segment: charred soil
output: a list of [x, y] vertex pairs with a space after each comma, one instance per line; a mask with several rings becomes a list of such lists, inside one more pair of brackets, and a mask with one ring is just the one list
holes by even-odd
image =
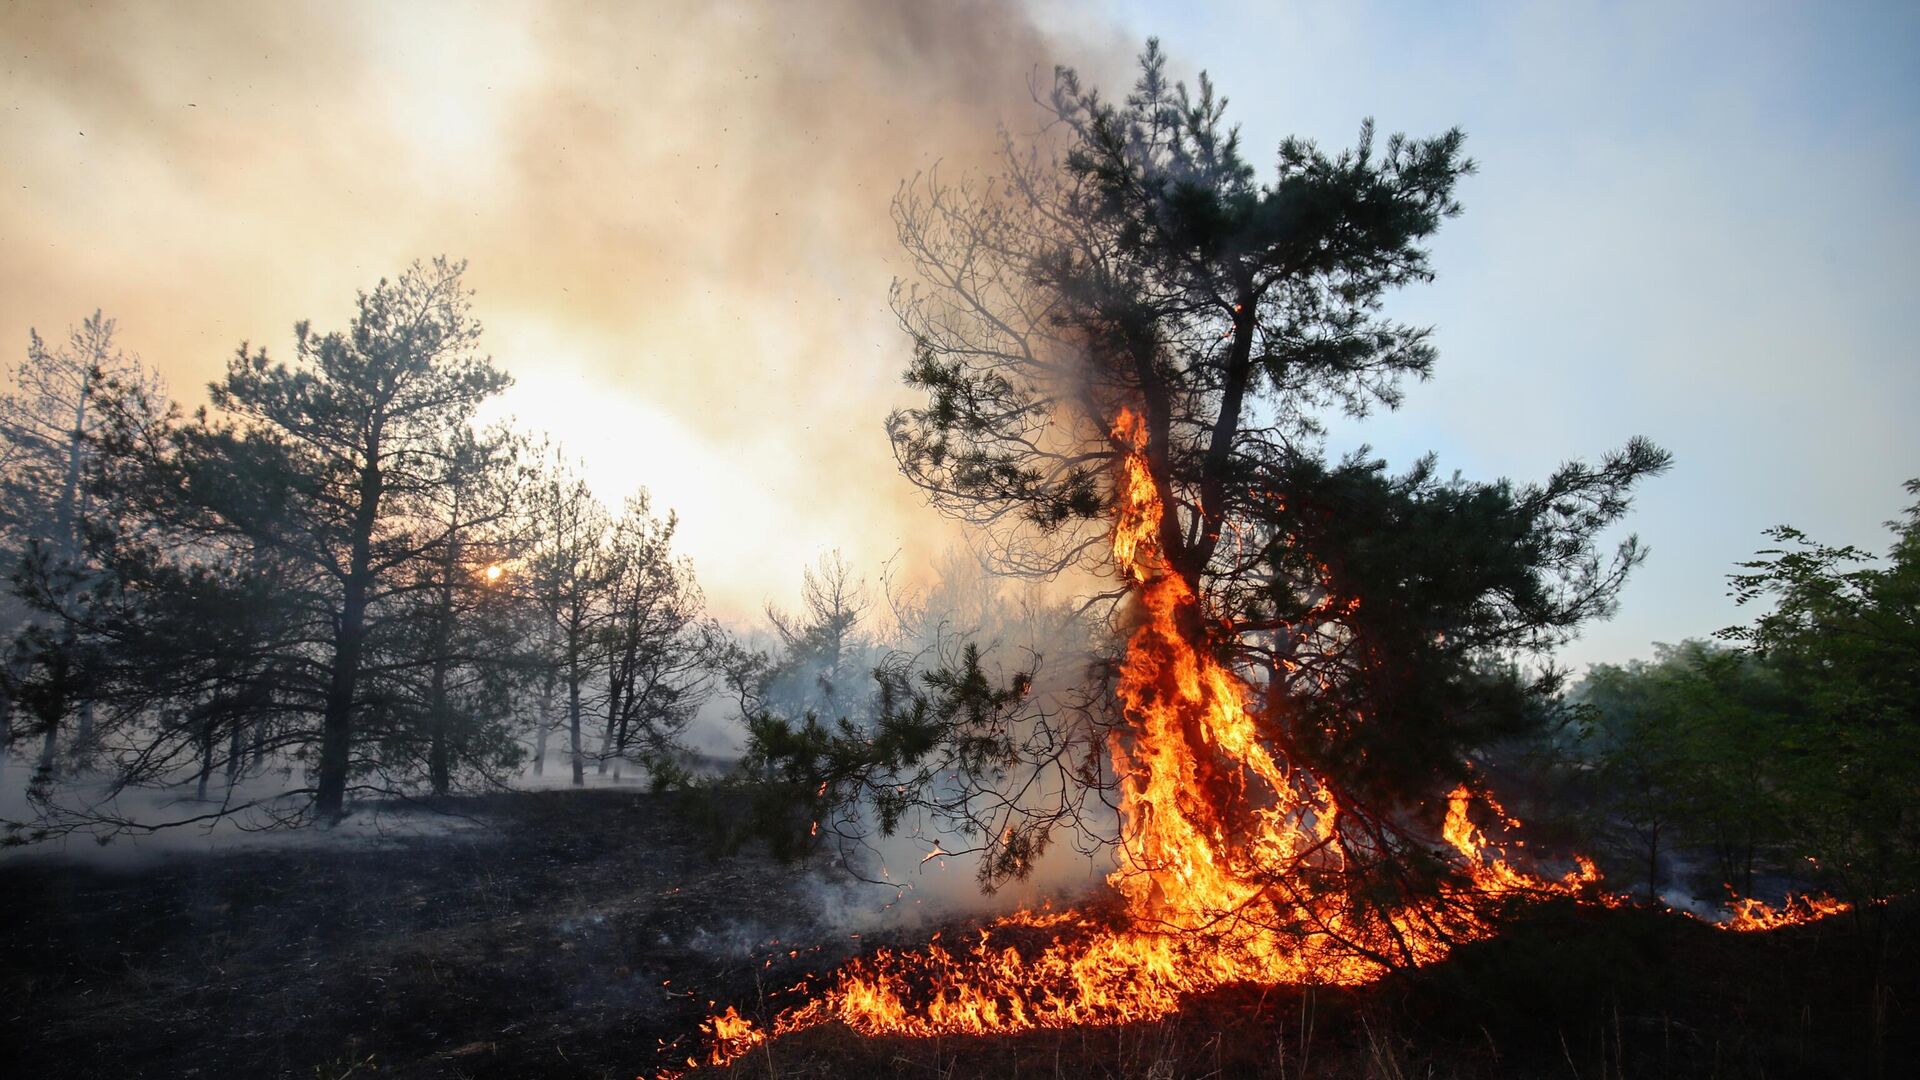
[[[481, 826], [353, 848], [325, 845], [145, 859], [118, 869], [36, 856], [0, 862], [0, 997], [8, 1075], [42, 1077], [636, 1077], [697, 1051], [690, 1034], [715, 999], [753, 1015], [774, 992], [874, 941], [822, 922], [814, 876], [754, 854], [716, 856], [669, 797], [601, 790], [504, 794], [445, 804]], [[868, 1039], [831, 1026], [779, 1040], [716, 1074], [746, 1077], [1444, 1077], [1827, 1076], [1898, 1075], [1920, 1055], [1909, 905], [1889, 909], [1879, 934], [1851, 915], [1768, 934], [1728, 934], [1667, 913], [1551, 904], [1520, 917], [1497, 938], [1464, 947], [1444, 963], [1355, 990], [1247, 988], [1214, 993], [1159, 1023], [992, 1038]], [[916, 945], [925, 930], [878, 944]], [[1878, 981], [1866, 958], [1883, 949]]]

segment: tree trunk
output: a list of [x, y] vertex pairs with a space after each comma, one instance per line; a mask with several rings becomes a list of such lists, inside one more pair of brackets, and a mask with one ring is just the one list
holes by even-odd
[[351, 757], [352, 713], [365, 630], [365, 584], [350, 580], [335, 637], [332, 671], [323, 715], [315, 810], [319, 818], [336, 823], [344, 814], [344, 796]]
[[87, 402], [91, 385], [91, 373], [83, 378], [74, 415], [74, 427], [69, 434], [68, 459], [65, 481], [60, 504], [56, 509], [57, 524], [60, 534], [61, 556], [67, 560], [76, 559], [78, 552], [79, 523], [78, 518], [80, 486], [84, 457], [84, 428]]
[[572, 781], [574, 786], [584, 786], [584, 761], [582, 749], [582, 738], [581, 675], [579, 662], [574, 660], [570, 662], [569, 679], [569, 716], [571, 747]]
[[[56, 510], [61, 559], [70, 565], [77, 563], [80, 553], [81, 516], [80, 512], [81, 484], [85, 453], [85, 422], [92, 377], [90, 372], [83, 378], [74, 412], [74, 426], [69, 434], [68, 457], [66, 475], [60, 504]], [[70, 748], [84, 753], [92, 734], [93, 720], [93, 706], [90, 699], [80, 704], [77, 732]], [[72, 601], [70, 596], [62, 605], [70, 608]], [[69, 630], [66, 637], [70, 643], [73, 637]], [[70, 692], [72, 686], [65, 686], [63, 692]]]
[[44, 735], [36, 774], [50, 779], [58, 775], [57, 760], [60, 727], [67, 714], [67, 706], [71, 699], [69, 693], [71, 686], [67, 661], [69, 651], [63, 648], [55, 651], [48, 661], [53, 669], [47, 678], [58, 691], [50, 700], [40, 702], [34, 710], [36, 720], [44, 725]]
[[1744, 849], [1740, 880], [1741, 884], [1742, 895], [1752, 895], [1756, 845], [1752, 838], [1752, 832], [1750, 828], [1747, 844]]
[[342, 604], [335, 627], [334, 654], [323, 714], [315, 809], [317, 818], [335, 823], [344, 816], [344, 797], [351, 761], [353, 709], [366, 631], [366, 613], [372, 581], [372, 543], [384, 482], [379, 468], [381, 419], [375, 418], [366, 449], [366, 462], [361, 471], [358, 487], [359, 504], [355, 510], [350, 560], [343, 584]]
[[263, 770], [267, 746], [267, 718], [261, 717], [256, 719], [252, 727], [252, 745], [246, 772], [256, 772]]
[[598, 774], [603, 776], [608, 773], [611, 759], [621, 748], [616, 738], [616, 724], [620, 708], [621, 686], [618, 675], [610, 673], [610, 683], [608, 699], [608, 709], [598, 764]]
[[615, 736], [615, 742], [616, 756], [614, 764], [614, 777], [617, 782], [621, 772], [621, 765], [624, 760], [624, 752], [631, 736], [631, 720], [630, 711], [632, 707], [630, 696], [628, 705], [623, 710]]
[[231, 791], [239, 779], [240, 768], [244, 753], [243, 722], [240, 716], [236, 715], [232, 724], [229, 737], [228, 756], [225, 779], [228, 790]]
[[1659, 831], [1656, 827], [1649, 835], [1648, 850], [1648, 899], [1650, 903], [1657, 903], [1659, 899], [1658, 887], [1658, 871]]
[[49, 723], [44, 735], [37, 768], [39, 773], [48, 777], [56, 776], [57, 723]]
[[548, 755], [550, 736], [555, 726], [553, 721], [552, 700], [556, 680], [553, 672], [550, 668], [542, 678], [540, 701], [536, 726], [536, 742], [533, 773], [536, 777], [543, 775], [545, 762]]
[[429, 768], [431, 789], [435, 795], [447, 795], [450, 789], [451, 757], [451, 710], [446, 687], [448, 662], [446, 621], [451, 619], [451, 590], [449, 585], [440, 615], [441, 625], [435, 636], [429, 695]]
[[210, 776], [214, 767], [213, 754], [214, 738], [212, 717], [208, 716], [200, 721], [197, 737], [200, 750], [200, 768], [197, 779], [196, 792], [196, 801], [206, 802]]
[[12, 748], [12, 726], [13, 704], [11, 692], [0, 686], [0, 774], [4, 774], [4, 769], [9, 762]]
[[435, 795], [447, 795], [450, 789], [450, 768], [451, 752], [449, 742], [449, 711], [445, 698], [445, 672], [443, 663], [436, 661], [433, 672], [429, 765], [431, 789]]
[[94, 731], [95, 707], [91, 698], [81, 701], [78, 712], [78, 721], [74, 743], [75, 749], [84, 755], [91, 745]]
[[1225, 479], [1231, 465], [1233, 445], [1237, 436], [1244, 399], [1252, 374], [1252, 350], [1256, 324], [1255, 311], [1258, 298], [1244, 284], [1236, 293], [1233, 336], [1225, 364], [1225, 375], [1218, 414], [1210, 435], [1200, 483], [1200, 500], [1196, 511], [1200, 518], [1201, 536], [1190, 552], [1182, 548], [1168, 548], [1168, 556], [1184, 551], [1187, 561], [1174, 563], [1196, 592], [1200, 591], [1200, 580], [1219, 542], [1225, 495]]
[[454, 525], [450, 528], [440, 570], [441, 575], [436, 622], [432, 639], [432, 659], [429, 708], [430, 737], [429, 760], [430, 782], [434, 795], [447, 795], [450, 789], [452, 711], [446, 687], [453, 633], [455, 580], [460, 554], [459, 530], [460, 505], [457, 494], [452, 511]]

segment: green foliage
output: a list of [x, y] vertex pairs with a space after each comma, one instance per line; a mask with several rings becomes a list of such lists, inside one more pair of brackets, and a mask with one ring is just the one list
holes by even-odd
[[968, 643], [953, 666], [917, 671], [898, 653], [873, 672], [874, 698], [863, 721], [844, 716], [825, 721], [812, 710], [796, 717], [765, 708], [746, 716], [748, 751], [735, 772], [707, 786], [708, 797], [747, 807], [728, 834], [729, 842], [763, 838], [783, 857], [797, 857], [830, 841], [863, 844], [871, 830], [890, 837], [923, 814], [952, 836], [978, 840], [987, 854], [979, 871], [983, 886], [1025, 876], [1047, 844], [1047, 829], [1012, 828], [998, 835], [985, 835], [969, 798], [1023, 764], [1019, 719], [1031, 681], [1024, 672], [1002, 685], [986, 671], [978, 647]]
[[[1782, 526], [1767, 534], [1782, 546], [1764, 550], [1731, 579], [1739, 603], [1773, 599], [1775, 607], [1750, 625], [1721, 632], [1770, 664], [1796, 706], [1793, 722], [1781, 734], [1780, 802], [1806, 855], [1856, 903], [1920, 888], [1920, 503], [1888, 525], [1896, 537], [1883, 566], [1857, 548], [1822, 545], [1796, 529]], [[1908, 482], [1909, 495], [1920, 495], [1920, 481]]]
[[[101, 654], [74, 632], [73, 621], [98, 584], [101, 569], [87, 550], [87, 532], [99, 525], [103, 510], [90, 495], [89, 482], [102, 465], [98, 441], [112, 426], [150, 427], [159, 421], [150, 398], [158, 393], [158, 376], [118, 344], [116, 322], [96, 310], [56, 346], [30, 330], [26, 360], [15, 370], [12, 390], [0, 396], [0, 576], [20, 584], [0, 598], [0, 746], [11, 744], [17, 735], [37, 735], [43, 740], [38, 782], [46, 782], [64, 757], [84, 763], [94, 750], [87, 700], [101, 682]], [[37, 601], [19, 593], [36, 583], [59, 582], [59, 596], [42, 587]], [[59, 745], [77, 718], [80, 726], [64, 748]]]
[[1250, 632], [1278, 626], [1280, 635], [1251, 637], [1242, 648], [1269, 667], [1278, 667], [1294, 713], [1286, 717], [1292, 750], [1340, 781], [1348, 798], [1381, 808], [1460, 782], [1460, 765], [1473, 750], [1532, 731], [1546, 721], [1562, 678], [1553, 668], [1527, 671], [1510, 658], [1546, 654], [1583, 623], [1610, 613], [1617, 589], [1645, 553], [1631, 536], [1603, 561], [1591, 537], [1626, 511], [1625, 493], [1637, 478], [1665, 468], [1665, 454], [1638, 439], [1596, 466], [1566, 465], [1543, 484], [1483, 483], [1437, 477], [1430, 457], [1398, 477], [1358, 454], [1331, 468], [1311, 458], [1294, 459], [1267, 474], [1285, 503], [1268, 511], [1258, 572], [1237, 589], [1215, 588], [1215, 601]]
[[1722, 885], [1751, 896], [1757, 874], [1781, 869], [1790, 828], [1776, 794], [1781, 742], [1791, 725], [1791, 703], [1784, 695], [1776, 674], [1756, 658], [1699, 641], [1656, 647], [1655, 662], [1595, 666], [1576, 692], [1585, 719], [1584, 732], [1594, 771], [1585, 778], [1595, 804], [1595, 829], [1614, 858], [1625, 862], [1635, 880], [1652, 896], [1668, 883], [1663, 858], [1683, 848], [1711, 850], [1717, 866], [1710, 891], [1717, 895]]
[[1661, 856], [1681, 850], [1712, 853], [1718, 885], [1749, 896], [1762, 875], [1822, 885], [1862, 908], [1920, 886], [1920, 597], [1920, 506], [1890, 525], [1896, 536], [1884, 566], [1859, 548], [1822, 545], [1795, 528], [1779, 527], [1767, 533], [1777, 543], [1729, 577], [1739, 603], [1775, 602], [1751, 624], [1719, 632], [1735, 649], [1700, 642], [1658, 647], [1654, 662], [1595, 666], [1573, 695], [1584, 721], [1586, 764], [1570, 776], [1570, 788], [1592, 803], [1595, 830], [1615, 858], [1638, 864], [1637, 879], [1651, 894], [1665, 882]]
[[1168, 80], [1158, 42], [1149, 40], [1134, 92], [1116, 106], [1060, 68], [1049, 106], [1068, 144], [1058, 156], [1007, 148], [1005, 175], [985, 187], [910, 184], [894, 208], [908, 252], [935, 289], [924, 293], [896, 285], [895, 306], [918, 346], [905, 381], [928, 394], [927, 406], [895, 412], [888, 425], [901, 468], [945, 511], [980, 523], [1025, 522], [1037, 531], [1014, 557], [1023, 570], [1058, 569], [1095, 550], [1077, 542], [1110, 510], [1103, 479], [1118, 453], [1103, 430], [1120, 404], [1143, 410], [1173, 518], [1205, 522], [1192, 542], [1168, 544], [1168, 554], [1190, 578], [1206, 574], [1224, 522], [1247, 511], [1242, 488], [1256, 469], [1318, 430], [1317, 411], [1335, 405], [1357, 414], [1398, 402], [1403, 377], [1426, 377], [1434, 358], [1428, 330], [1388, 321], [1378, 310], [1387, 291], [1432, 276], [1422, 243], [1457, 207], [1453, 185], [1473, 168], [1457, 130], [1429, 140], [1388, 139], [1383, 151], [1366, 123], [1356, 148], [1332, 156], [1299, 139], [1283, 143], [1272, 181], [1259, 184], [1205, 75], [1196, 94]]

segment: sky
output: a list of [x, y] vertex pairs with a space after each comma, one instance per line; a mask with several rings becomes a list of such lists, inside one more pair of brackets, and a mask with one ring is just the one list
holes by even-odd
[[895, 472], [881, 423], [913, 398], [897, 378], [910, 350], [886, 305], [888, 282], [906, 270], [887, 211], [899, 182], [932, 167], [951, 177], [989, 163], [997, 125], [1032, 130], [1029, 78], [1064, 62], [1117, 92], [1144, 37], [1160, 35], [1178, 76], [1210, 71], [1258, 163], [1289, 133], [1344, 147], [1364, 119], [1418, 136], [1460, 126], [1480, 167], [1433, 246], [1437, 280], [1391, 298], [1393, 315], [1434, 328], [1439, 366], [1398, 413], [1333, 427], [1335, 450], [1367, 443], [1398, 467], [1429, 451], [1470, 478], [1539, 479], [1568, 456], [1592, 457], [1643, 433], [1675, 453], [1674, 470], [1646, 485], [1628, 525], [1652, 550], [1612, 619], [1567, 648], [1565, 662], [1619, 661], [1738, 620], [1723, 578], [1778, 522], [1881, 550], [1906, 477], [1920, 474], [1920, 359], [1907, 332], [1920, 273], [1920, 9], [1911, 5], [909, 3], [760, 1], [695, 4], [5, 4], [0, 15], [0, 357], [23, 357], [30, 326], [54, 337], [98, 307], [191, 406], [242, 340], [288, 355], [295, 321], [342, 327], [358, 290], [441, 252], [466, 260], [487, 350], [518, 381], [491, 412], [559, 439], [610, 504], [642, 485], [681, 518], [681, 540], [717, 613], [737, 621], [796, 596], [801, 569], [829, 549], [913, 577], [961, 537]]

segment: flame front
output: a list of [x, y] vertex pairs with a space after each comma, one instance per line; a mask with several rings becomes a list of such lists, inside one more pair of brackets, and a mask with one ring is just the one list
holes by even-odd
[[1778, 909], [1757, 899], [1734, 896], [1728, 901], [1732, 914], [1730, 918], [1718, 924], [1721, 928], [1737, 932], [1767, 931], [1812, 922], [1851, 910], [1851, 905], [1835, 898], [1812, 894], [1794, 895], [1790, 893]]
[[[1459, 858], [1464, 881], [1424, 904], [1357, 904], [1346, 870], [1350, 839], [1340, 832], [1341, 807], [1323, 781], [1270, 750], [1246, 682], [1214, 657], [1207, 623], [1192, 587], [1168, 566], [1158, 540], [1165, 510], [1147, 462], [1145, 426], [1124, 410], [1111, 431], [1123, 452], [1112, 544], [1117, 570], [1139, 596], [1142, 620], [1129, 640], [1117, 689], [1125, 724], [1110, 740], [1122, 821], [1120, 866], [1107, 879], [1123, 901], [1119, 918], [1084, 911], [1015, 913], [984, 927], [962, 948], [932, 943], [913, 951], [878, 950], [842, 966], [826, 989], [759, 1029], [731, 1008], [707, 1020], [711, 1064], [725, 1064], [773, 1037], [836, 1020], [863, 1034], [943, 1035], [1128, 1023], [1163, 1017], [1192, 995], [1231, 984], [1357, 984], [1376, 979], [1392, 965], [1427, 964], [1447, 955], [1453, 944], [1490, 933], [1484, 902], [1516, 894], [1581, 894], [1618, 904], [1597, 890], [1598, 874], [1588, 860], [1557, 881], [1513, 868], [1469, 818], [1475, 795], [1464, 784], [1451, 793], [1441, 836]], [[1049, 931], [1043, 944], [1022, 948], [1036, 929]], [[1493, 814], [1517, 827], [1498, 805], [1485, 800]]]

